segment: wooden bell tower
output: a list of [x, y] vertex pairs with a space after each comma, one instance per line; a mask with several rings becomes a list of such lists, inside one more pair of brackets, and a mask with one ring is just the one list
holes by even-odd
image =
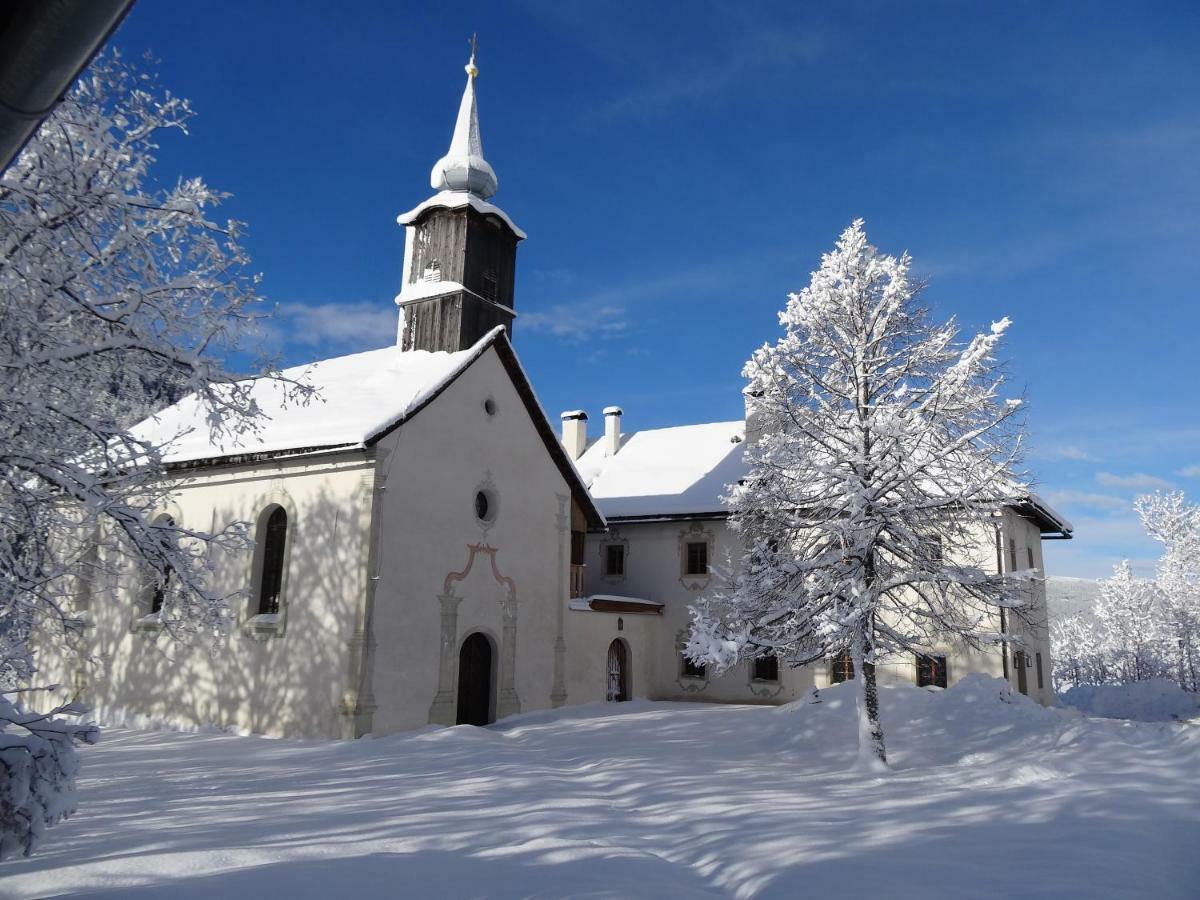
[[402, 350], [456, 351], [468, 348], [497, 326], [503, 325], [512, 337], [516, 247], [525, 236], [500, 208], [488, 202], [499, 186], [493, 169], [483, 156], [475, 93], [476, 68], [474, 48], [466, 70], [468, 77], [449, 151], [432, 168], [430, 183], [438, 192], [415, 209], [398, 217], [406, 232], [403, 285], [396, 301], [401, 310], [397, 339]]

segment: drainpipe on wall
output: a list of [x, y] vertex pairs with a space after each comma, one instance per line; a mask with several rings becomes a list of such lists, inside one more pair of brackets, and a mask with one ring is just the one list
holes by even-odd
[[[1003, 541], [1000, 524], [995, 524], [995, 539], [997, 570], [998, 574], [1004, 575], [1003, 558]], [[1008, 646], [1007, 640], [1001, 640], [1002, 649], [1003, 673], [1007, 684], [1009, 680], [1009, 669]], [[1007, 632], [1007, 619], [1006, 610], [1002, 607], [1000, 611], [1000, 626], [1002, 634]]]

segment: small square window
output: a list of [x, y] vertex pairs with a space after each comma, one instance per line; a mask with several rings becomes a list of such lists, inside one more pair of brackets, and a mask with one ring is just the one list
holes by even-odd
[[838, 683], [853, 680], [855, 676], [855, 669], [852, 654], [848, 651], [843, 651], [834, 657], [831, 662], [831, 682]]
[[607, 544], [604, 548], [604, 561], [603, 574], [607, 576], [623, 576], [625, 572], [625, 544]]
[[775, 682], [779, 682], [779, 667], [778, 656], [772, 655], [757, 658], [753, 660], [752, 667], [752, 680], [758, 681]]
[[935, 686], [943, 688], [947, 688], [947, 674], [946, 657], [921, 654], [917, 654], [916, 658], [917, 680], [917, 686]]
[[681, 676], [685, 678], [698, 679], [706, 679], [706, 666], [695, 662], [686, 656], [681, 655], [682, 664], [681, 667]]
[[708, 544], [704, 541], [698, 542], [687, 542], [686, 547], [685, 575], [708, 575]]

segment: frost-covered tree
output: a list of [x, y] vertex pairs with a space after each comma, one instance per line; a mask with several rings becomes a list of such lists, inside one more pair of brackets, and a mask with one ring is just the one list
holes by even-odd
[[1158, 564], [1157, 584], [1162, 596], [1165, 624], [1172, 645], [1173, 667], [1180, 686], [1187, 690], [1200, 691], [1200, 505], [1187, 503], [1183, 492], [1147, 495], [1138, 498], [1135, 507], [1148, 534], [1163, 545], [1163, 554]]
[[[191, 112], [187, 102], [160, 89], [152, 78], [113, 55], [95, 61], [0, 180], [0, 690], [28, 684], [34, 673], [33, 644], [52, 633], [71, 633], [73, 594], [86, 588], [94, 593], [113, 581], [101, 569], [114, 554], [97, 552], [97, 544], [118, 545], [124, 559], [168, 587], [161, 615], [165, 629], [178, 637], [221, 633], [229, 617], [225, 600], [207, 584], [207, 547], [240, 545], [246, 538], [238, 525], [215, 536], [152, 518], [165, 498], [161, 447], [137, 439], [130, 423], [188, 391], [200, 395], [209, 413], [205, 426], [227, 438], [253, 426], [259, 412], [251, 400], [250, 385], [227, 367], [242, 328], [260, 303], [235, 222], [211, 218], [222, 196], [197, 178], [162, 187], [151, 176], [158, 141], [164, 133], [185, 131]], [[71, 729], [56, 714], [42, 719], [6, 701], [0, 709], [0, 740], [7, 782], [0, 789], [0, 847], [29, 846], [37, 830], [15, 833], [23, 796], [69, 796]], [[16, 771], [55, 783], [27, 788], [12, 780]], [[57, 802], [38, 821], [51, 822], [70, 806]], [[12, 759], [23, 752], [31, 757], [24, 769]]]
[[1100, 651], [1110, 678], [1126, 683], [1162, 676], [1164, 672], [1163, 659], [1164, 641], [1162, 597], [1156, 582], [1135, 577], [1127, 560], [1114, 566], [1114, 575], [1100, 581], [1100, 592], [1095, 611], [1099, 637]]
[[1062, 693], [1072, 687], [1085, 684], [1102, 684], [1108, 681], [1108, 668], [1094, 617], [1077, 614], [1051, 620], [1049, 632], [1054, 666], [1052, 675], [1056, 693]]
[[849, 650], [859, 685], [859, 760], [873, 768], [887, 767], [874, 665], [885, 654], [926, 650], [936, 636], [955, 636], [970, 645], [1000, 640], [1000, 610], [1018, 610], [1025, 592], [1017, 581], [987, 570], [977, 548], [993, 538], [994, 518], [1003, 500], [1014, 496], [1013, 470], [1020, 444], [1019, 400], [1001, 398], [1003, 380], [992, 355], [1009, 323], [1006, 318], [964, 344], [954, 321], [934, 325], [916, 299], [920, 288], [909, 277], [910, 259], [882, 254], [869, 244], [861, 220], [845, 231], [804, 290], [791, 296], [780, 318], [785, 335], [757, 351], [746, 365], [748, 475], [726, 495], [732, 524], [748, 551], [727, 588], [696, 603], [687, 654], [722, 670], [742, 659], [771, 654], [796, 667]]

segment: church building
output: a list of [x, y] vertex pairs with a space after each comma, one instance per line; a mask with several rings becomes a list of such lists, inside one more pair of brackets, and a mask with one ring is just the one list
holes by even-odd
[[[286, 404], [274, 382], [255, 383], [255, 397], [268, 418], [234, 447], [211, 442], [196, 399], [188, 397], [137, 427], [138, 437], [164, 443], [173, 501], [156, 514], [210, 532], [236, 520], [250, 523], [255, 549], [242, 553], [212, 551], [211, 566], [218, 587], [243, 593], [232, 609], [231, 633], [218, 652], [164, 640], [161, 591], [141, 573], [126, 568], [116, 589], [117, 603], [80, 601], [88, 653], [66, 664], [83, 700], [112, 718], [234, 727], [271, 735], [350, 738], [440, 724], [484, 724], [518, 712], [631, 697], [781, 703], [851, 674], [842, 661], [790, 671], [768, 658], [715, 678], [680, 655], [690, 602], [712, 584], [724, 561], [737, 558], [719, 497], [740, 476], [747, 429], [741, 421], [627, 432], [618, 407], [604, 409], [604, 436], [589, 438], [586, 412], [563, 413], [560, 432], [548, 419], [513, 348], [516, 254], [525, 235], [496, 204], [497, 176], [482, 153], [472, 56], [449, 150], [432, 168], [433, 195], [397, 219], [406, 234], [395, 345], [296, 367], [286, 374], [311, 381], [320, 395], [308, 405]], [[1043, 628], [1015, 652], [974, 653], [941, 644], [887, 669], [894, 676], [942, 686], [971, 670], [1008, 675], [1015, 688], [1051, 703], [1048, 648]], [[1070, 535], [1070, 525], [1032, 495], [1012, 504], [997, 527], [996, 566], [1041, 568], [1040, 538]]]

